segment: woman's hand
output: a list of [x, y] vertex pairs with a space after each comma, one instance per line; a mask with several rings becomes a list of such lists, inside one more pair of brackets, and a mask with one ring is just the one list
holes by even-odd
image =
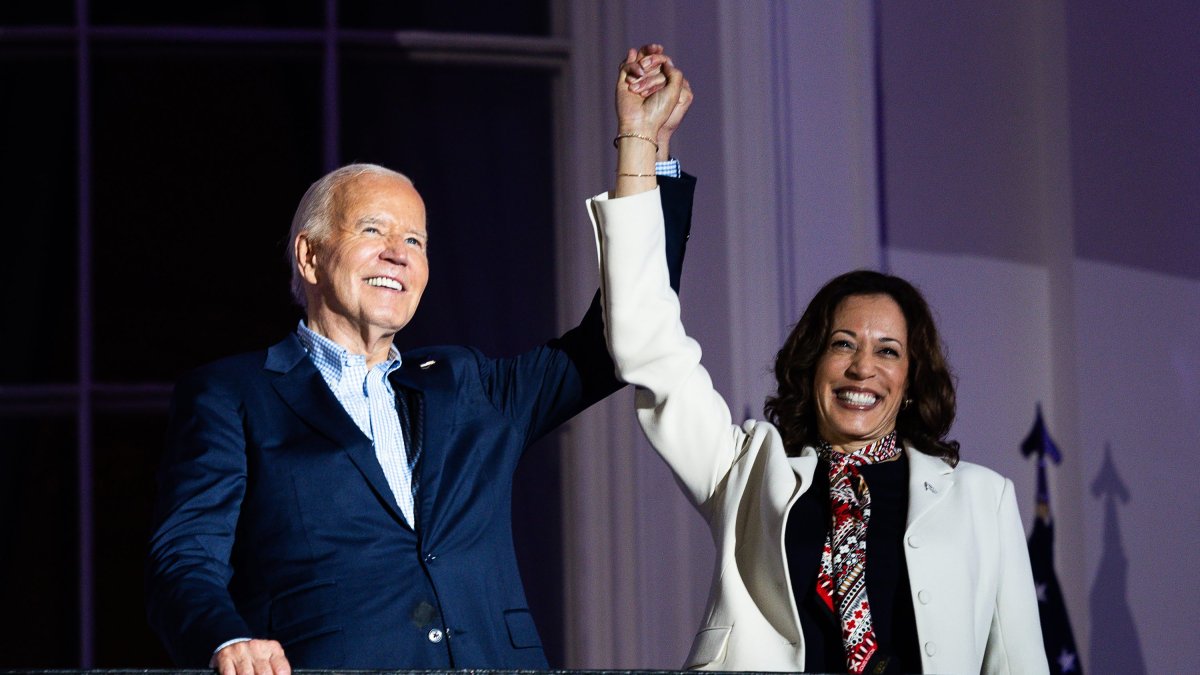
[[[661, 73], [661, 64], [658, 59], [648, 58], [663, 55], [663, 46], [658, 44], [648, 44], [639, 49], [632, 63], [626, 81], [632, 91], [646, 97], [661, 89], [667, 83], [667, 77]], [[670, 157], [669, 145], [671, 136], [680, 125], [694, 98], [688, 79], [684, 78], [678, 101], [667, 120], [660, 129], [656, 137], [658, 148], [656, 155], [656, 161], [667, 161]], [[628, 64], [629, 57], [625, 59]]]
[[[625, 61], [621, 64], [616, 94], [616, 106], [619, 133], [642, 133], [656, 140], [658, 133], [670, 120], [674, 124], [668, 128], [668, 137], [678, 125], [686, 111], [686, 105], [676, 117], [672, 115], [681, 100], [681, 91], [686, 84], [681, 71], [675, 67], [669, 56], [664, 53], [661, 45], [649, 44], [639, 50], [629, 49]], [[688, 106], [692, 99], [689, 88], [687, 99]]]
[[620, 67], [616, 91], [616, 108], [618, 120], [618, 133], [615, 142], [618, 149], [617, 178], [614, 196], [619, 197], [653, 189], [656, 185], [655, 159], [667, 159], [669, 150], [665, 147], [690, 105], [692, 97], [683, 74], [663, 51], [661, 45], [646, 45], [641, 51], [630, 49]]

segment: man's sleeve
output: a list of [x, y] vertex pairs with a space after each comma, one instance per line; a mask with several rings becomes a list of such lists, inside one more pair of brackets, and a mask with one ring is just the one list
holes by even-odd
[[[560, 337], [539, 348], [513, 359], [501, 359], [490, 362], [483, 373], [486, 388], [490, 390], [495, 404], [515, 419], [523, 418], [530, 441], [537, 439], [589, 406], [620, 388], [624, 384], [618, 379], [605, 341], [602, 309], [598, 291], [580, 324]], [[678, 292], [687, 240], [690, 234], [695, 178], [684, 173], [680, 178], [659, 176], [658, 180], [665, 221], [666, 253], [672, 287]]]
[[236, 610], [227, 586], [233, 573], [230, 562], [239, 513], [246, 485], [246, 458], [244, 436], [236, 398], [204, 378], [194, 376], [179, 383], [173, 397], [166, 452], [159, 470], [152, 539], [146, 569], [146, 605], [148, 622], [162, 640], [173, 660], [180, 666], [207, 667], [215, 647], [233, 638], [253, 635], [249, 627]]
[[[685, 173], [680, 178], [666, 178], [660, 176], [658, 180], [664, 214], [666, 242], [666, 253], [671, 286], [679, 294], [682, 269], [687, 240], [690, 236], [693, 203], [696, 178]], [[598, 307], [598, 297], [593, 304], [593, 308]]]

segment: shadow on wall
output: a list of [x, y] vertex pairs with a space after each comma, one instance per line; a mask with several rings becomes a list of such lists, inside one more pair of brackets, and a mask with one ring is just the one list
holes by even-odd
[[[1132, 675], [1147, 673], [1139, 639], [1127, 596], [1128, 562], [1124, 552], [1117, 512], [1117, 502], [1124, 504], [1129, 502], [1130, 494], [1118, 474], [1111, 457], [1111, 445], [1106, 445], [1104, 462], [1090, 489], [1094, 497], [1105, 500], [1103, 551], [1098, 571], [1090, 592], [1091, 629], [1089, 663], [1100, 672], [1120, 673]], [[1097, 667], [1104, 663], [1103, 670]]]

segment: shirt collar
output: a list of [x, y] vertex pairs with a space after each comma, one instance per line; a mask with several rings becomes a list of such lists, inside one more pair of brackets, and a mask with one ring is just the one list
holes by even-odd
[[[343, 370], [348, 367], [364, 367], [366, 359], [365, 355], [351, 353], [346, 348], [309, 328], [303, 319], [297, 325], [297, 336], [318, 369], [328, 379], [339, 381]], [[401, 355], [395, 344], [390, 344], [388, 358], [376, 367], [383, 367], [385, 376], [401, 366]]]

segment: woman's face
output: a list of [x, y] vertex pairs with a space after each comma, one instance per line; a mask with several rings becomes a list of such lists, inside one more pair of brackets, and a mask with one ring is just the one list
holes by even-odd
[[837, 450], [848, 453], [888, 434], [895, 428], [897, 416], [906, 391], [909, 361], [906, 319], [898, 305], [889, 295], [855, 295], [844, 298], [835, 311], [824, 350], [816, 365], [813, 387], [819, 435]]

